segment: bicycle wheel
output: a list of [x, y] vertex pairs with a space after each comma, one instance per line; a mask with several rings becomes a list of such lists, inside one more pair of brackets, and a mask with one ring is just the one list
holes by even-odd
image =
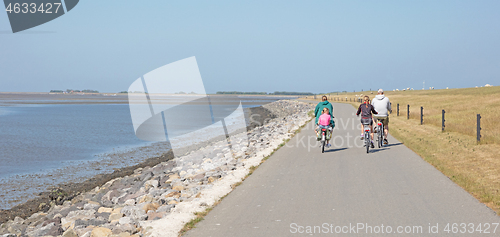
[[377, 136], [378, 134], [377, 138], [378, 136], [377, 140], [378, 148], [381, 148], [382, 147], [383, 137], [383, 132], [381, 132], [382, 130], [382, 126], [378, 126], [378, 132]]
[[366, 148], [366, 152], [369, 153], [369, 151], [370, 145], [371, 145], [369, 132], [365, 132], [365, 141], [366, 145], [365, 143]]
[[325, 132], [322, 132], [322, 153], [324, 153], [324, 150], [326, 142], [326, 136]]

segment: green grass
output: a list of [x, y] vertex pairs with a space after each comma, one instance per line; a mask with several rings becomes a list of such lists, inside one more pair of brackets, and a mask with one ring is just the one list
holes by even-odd
[[196, 224], [202, 221], [207, 214], [213, 209], [211, 207], [206, 209], [202, 212], [197, 212], [193, 214], [196, 216], [196, 217], [184, 225], [183, 229], [179, 232], [179, 236], [181, 236], [185, 233], [191, 229], [195, 228]]

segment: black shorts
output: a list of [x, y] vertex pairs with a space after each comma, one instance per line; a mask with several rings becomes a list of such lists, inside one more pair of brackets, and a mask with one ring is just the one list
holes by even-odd
[[361, 118], [361, 123], [364, 125], [373, 125], [373, 121], [372, 118]]

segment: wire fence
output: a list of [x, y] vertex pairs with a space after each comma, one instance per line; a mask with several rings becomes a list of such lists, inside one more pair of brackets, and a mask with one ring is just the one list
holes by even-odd
[[[476, 118], [476, 138], [477, 142], [480, 142], [482, 137], [481, 132], [482, 128], [481, 127], [481, 115], [477, 113]], [[441, 121], [441, 131], [443, 132], [445, 131], [446, 123], [445, 114], [446, 112], [443, 108], [442, 112]], [[424, 125], [424, 110], [423, 106], [421, 106], [419, 115], [420, 121], [420, 125]], [[407, 119], [410, 119], [410, 106], [408, 103], [407, 108]], [[399, 116], [399, 108], [400, 108], [399, 104], [397, 104], [397, 116]]]

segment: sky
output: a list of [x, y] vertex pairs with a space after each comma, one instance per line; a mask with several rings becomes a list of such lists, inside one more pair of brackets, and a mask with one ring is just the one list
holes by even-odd
[[82, 0], [75, 8], [66, 14], [43, 25], [21, 32], [12, 34], [6, 11], [0, 11], [0, 92], [47, 92], [53, 89], [94, 89], [103, 92], [116, 92], [127, 90], [132, 83], [143, 75], [161, 66], [192, 56], [196, 57], [205, 88], [208, 93], [220, 91], [292, 91], [309, 92], [356, 91], [380, 88], [387, 90], [407, 88], [421, 89], [425, 80], [425, 87], [458, 88], [500, 84], [500, 0], [465, 1], [454, 0], [446, 1], [320, 1], [173, 1], [161, 0], [139, 1], [106, 1]]

